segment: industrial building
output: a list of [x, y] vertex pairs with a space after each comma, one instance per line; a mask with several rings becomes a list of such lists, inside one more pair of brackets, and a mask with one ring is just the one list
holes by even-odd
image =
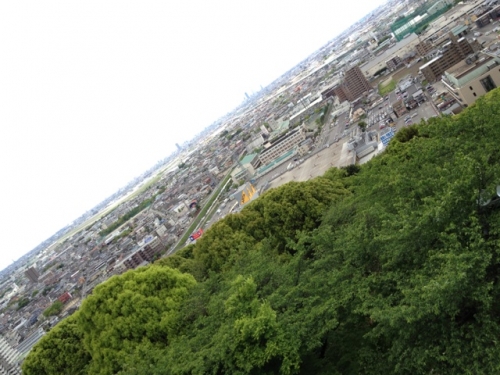
[[480, 97], [495, 88], [500, 86], [500, 58], [491, 56], [482, 53], [478, 53], [468, 57], [452, 67], [445, 72], [442, 82], [453, 97], [463, 106], [468, 106], [472, 104]]
[[441, 47], [439, 55], [427, 63], [420, 67], [420, 71], [428, 82], [434, 82], [441, 79], [441, 77], [446, 70], [463, 60], [469, 55], [481, 50], [481, 45], [475, 40], [470, 43], [464, 38], [457, 39], [453, 33], [449, 33], [450, 41]]
[[420, 43], [419, 37], [415, 34], [410, 34], [405, 38], [392, 46], [385, 51], [379, 54], [360, 67], [365, 77], [371, 78], [376, 75], [380, 71], [387, 67], [385, 62], [397, 56], [401, 57], [401, 60], [406, 55], [414, 53], [416, 45]]
[[433, 2], [429, 1], [410, 14], [395, 21], [390, 27], [396, 39], [399, 41], [403, 40], [408, 35], [414, 33], [418, 33], [425, 29], [428, 24], [450, 9], [454, 4], [453, 0], [439, 0]]

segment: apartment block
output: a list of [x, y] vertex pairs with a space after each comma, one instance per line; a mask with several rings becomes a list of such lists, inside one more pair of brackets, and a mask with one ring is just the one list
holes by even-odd
[[358, 66], [354, 66], [345, 72], [344, 80], [341, 86], [346, 98], [351, 102], [354, 101], [360, 97], [366, 92], [372, 89], [371, 85], [369, 83]]
[[441, 47], [441, 54], [436, 57], [427, 63], [420, 67], [420, 70], [428, 82], [433, 82], [440, 80], [445, 71], [466, 58], [469, 55], [480, 50], [481, 46], [476, 40], [470, 43], [464, 38], [457, 39], [451, 32], [450, 34], [450, 41]]
[[33, 267], [31, 267], [24, 272], [24, 273], [27, 278], [32, 282], [34, 283], [38, 282], [38, 280], [40, 276], [39, 272]]
[[0, 336], [0, 374], [11, 375], [16, 375], [21, 374], [20, 368], [17, 363], [20, 353], [12, 347], [4, 337]]
[[416, 50], [419, 55], [423, 57], [424, 56], [425, 56], [435, 48], [433, 45], [433, 44], [428, 41], [422, 41], [416, 45]]
[[133, 269], [139, 266], [153, 261], [156, 255], [161, 253], [165, 246], [161, 240], [158, 237], [148, 236], [139, 244], [139, 247], [136, 251], [123, 261], [123, 265], [128, 269]]

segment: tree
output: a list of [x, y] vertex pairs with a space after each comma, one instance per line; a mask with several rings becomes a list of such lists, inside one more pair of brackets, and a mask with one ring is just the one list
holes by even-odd
[[365, 132], [367, 127], [367, 123], [364, 121], [360, 121], [358, 124], [358, 125], [362, 132]]
[[77, 322], [78, 312], [59, 323], [35, 345], [22, 365], [22, 373], [28, 375], [54, 375], [58, 374], [77, 375], [87, 374], [87, 367], [91, 359], [89, 352], [84, 348], [82, 340], [84, 335]]
[[21, 309], [30, 303], [32, 301], [29, 298], [25, 297], [21, 299], [20, 299], [17, 304], [17, 310], [19, 310]]
[[[494, 197], [500, 178], [499, 126], [500, 91], [494, 90], [458, 116], [430, 119], [392, 139], [385, 152], [363, 165], [329, 170], [324, 176], [304, 183], [291, 183], [263, 194], [240, 211], [214, 224], [197, 242], [150, 267], [140, 268], [112, 278], [96, 288], [82, 305], [67, 344], [56, 334], [59, 324], [36, 346], [25, 362], [30, 374], [56, 374], [78, 354], [80, 367], [93, 374], [360, 374], [497, 374], [500, 369], [500, 347], [496, 344], [500, 331], [500, 200]], [[493, 196], [489, 205], [482, 205], [480, 197]]]
[[63, 307], [64, 306], [62, 302], [58, 300], [56, 300], [52, 305], [43, 312], [43, 314], [45, 317], [57, 315], [62, 311]]
[[129, 355], [135, 352], [142, 345], [149, 345], [159, 348], [166, 346], [176, 329], [177, 310], [188, 290], [195, 283], [192, 276], [182, 274], [178, 271], [166, 267], [150, 266], [127, 272], [122, 275], [113, 277], [106, 282], [96, 287], [91, 295], [83, 303], [78, 316], [78, 322], [85, 334], [83, 340], [85, 347], [91, 354], [92, 360], [89, 366], [89, 372], [96, 374], [113, 374], [121, 370], [124, 364], [129, 362]]

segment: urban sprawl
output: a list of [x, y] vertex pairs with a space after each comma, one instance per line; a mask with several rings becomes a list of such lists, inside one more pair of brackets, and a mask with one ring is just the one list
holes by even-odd
[[378, 8], [271, 84], [256, 93], [246, 94], [240, 106], [208, 127], [191, 141], [177, 147], [177, 151], [47, 240], [0, 273], [0, 374], [21, 374], [20, 365], [34, 345], [60, 320], [76, 311], [85, 297], [100, 283], [115, 275], [150, 263], [196, 241], [217, 220], [239, 210], [267, 190], [292, 181], [304, 181], [323, 174], [329, 168], [363, 164], [383, 151], [400, 128], [438, 116], [457, 114], [480, 97], [500, 85], [500, 5], [495, 1], [405, 1], [393, 0]]

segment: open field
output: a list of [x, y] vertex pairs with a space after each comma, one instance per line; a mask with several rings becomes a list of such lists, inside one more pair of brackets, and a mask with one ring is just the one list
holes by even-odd
[[384, 96], [389, 93], [395, 90], [397, 82], [395, 79], [392, 79], [387, 82], [381, 82], [378, 87], [379, 93], [382, 96]]

